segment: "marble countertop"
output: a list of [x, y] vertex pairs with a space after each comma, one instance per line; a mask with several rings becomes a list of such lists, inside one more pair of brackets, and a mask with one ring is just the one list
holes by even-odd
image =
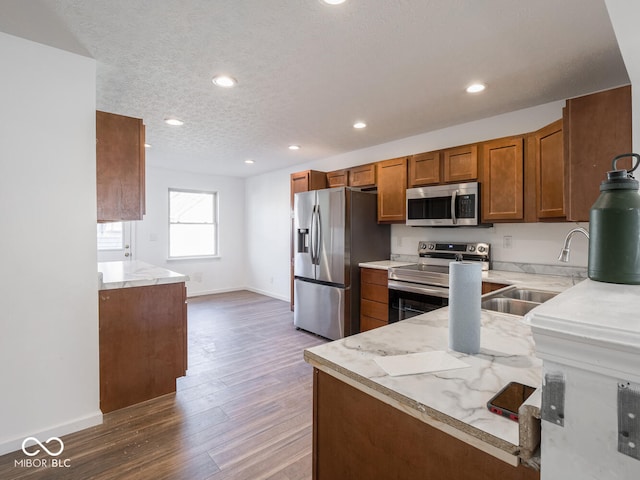
[[143, 262], [142, 261], [125, 261], [103, 262], [98, 263], [98, 272], [99, 290], [115, 289], [133, 287], [147, 286], [163, 284], [185, 282], [189, 280], [188, 276], [160, 267]]
[[[574, 281], [571, 277], [554, 275], [550, 275], [526, 273], [494, 270], [483, 272], [483, 281], [513, 285], [539, 290], [551, 291], [560, 293], [575, 285]], [[576, 279], [575, 284], [579, 283], [583, 279]]]
[[392, 267], [396, 267], [410, 265], [416, 262], [404, 262], [388, 260], [380, 260], [382, 261], [364, 262], [359, 264], [360, 267], [387, 270]]
[[[514, 465], [518, 465], [519, 439], [519, 424], [488, 411], [486, 402], [511, 380], [537, 387], [541, 385], [542, 361], [535, 356], [535, 347], [530, 327], [522, 317], [482, 310], [481, 350], [479, 354], [468, 355], [448, 350], [448, 319], [449, 309], [445, 307], [425, 314], [306, 350], [304, 359], [314, 366], [333, 375], [399, 409]], [[445, 350], [471, 367], [440, 372], [398, 376], [389, 376], [375, 361], [376, 357]], [[572, 278], [509, 272], [488, 271], [483, 280], [559, 292], [572, 286]]]

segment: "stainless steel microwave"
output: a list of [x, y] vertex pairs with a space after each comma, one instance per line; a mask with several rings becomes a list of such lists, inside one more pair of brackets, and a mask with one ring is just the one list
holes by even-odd
[[478, 182], [410, 188], [406, 190], [406, 224], [412, 226], [475, 226], [480, 224], [480, 186]]

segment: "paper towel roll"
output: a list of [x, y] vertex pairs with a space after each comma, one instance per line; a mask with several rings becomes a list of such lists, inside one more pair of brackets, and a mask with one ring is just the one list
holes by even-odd
[[449, 348], [462, 353], [475, 354], [480, 351], [481, 316], [482, 267], [480, 263], [468, 262], [450, 262], [449, 267]]

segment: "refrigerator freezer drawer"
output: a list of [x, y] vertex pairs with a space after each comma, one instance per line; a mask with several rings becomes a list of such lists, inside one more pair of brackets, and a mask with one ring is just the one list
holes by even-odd
[[348, 304], [347, 300], [348, 290], [344, 288], [329, 286], [296, 279], [294, 285], [294, 326], [332, 340], [336, 340], [345, 336], [345, 309]]

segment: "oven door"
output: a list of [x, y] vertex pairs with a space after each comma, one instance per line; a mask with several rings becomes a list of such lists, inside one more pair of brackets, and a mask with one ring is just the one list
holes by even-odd
[[400, 281], [388, 280], [389, 304], [389, 323], [392, 323], [409, 318], [447, 306], [449, 289], [444, 287], [432, 286]]

